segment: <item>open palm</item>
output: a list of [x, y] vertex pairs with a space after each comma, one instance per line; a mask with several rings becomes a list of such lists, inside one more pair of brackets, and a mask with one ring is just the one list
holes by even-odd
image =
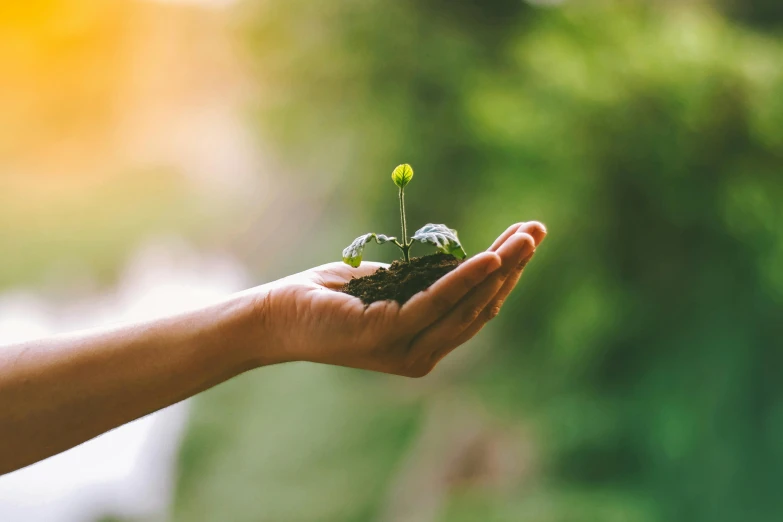
[[393, 301], [380, 301], [367, 306], [359, 299], [337, 290], [353, 278], [369, 275], [385, 264], [366, 262], [356, 269], [342, 263], [332, 263], [311, 269], [263, 286], [259, 308], [277, 346], [286, 360], [303, 360], [365, 369], [413, 377], [425, 376], [448, 353], [471, 338], [498, 313], [503, 302], [517, 283], [524, 267], [546, 235], [545, 227], [536, 221], [516, 224], [508, 228], [488, 250], [468, 260], [402, 306]]

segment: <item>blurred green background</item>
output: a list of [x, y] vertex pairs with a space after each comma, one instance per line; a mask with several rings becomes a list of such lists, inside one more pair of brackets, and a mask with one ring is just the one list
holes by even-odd
[[[140, 190], [132, 202], [157, 210], [115, 238], [133, 240], [141, 230], [171, 227], [197, 245], [233, 252], [261, 282], [334, 259], [353, 237], [370, 230], [393, 234], [398, 228], [397, 200], [388, 174], [397, 163], [410, 162], [417, 172], [406, 199], [410, 226], [442, 221], [457, 229], [470, 254], [483, 249], [511, 223], [536, 219], [551, 232], [497, 320], [426, 379], [409, 380], [342, 369], [295, 364], [253, 372], [197, 397], [181, 452], [173, 521], [538, 522], [770, 521], [783, 519], [783, 259], [783, 9], [779, 1], [584, 1], [527, 3], [520, 0], [328, 0], [266, 0], [233, 6], [226, 18], [243, 64], [242, 120], [270, 159], [263, 170], [265, 201], [170, 189]], [[110, 276], [124, 243], [116, 239], [80, 258]], [[18, 222], [1, 238], [5, 253], [22, 247], [47, 252]], [[127, 218], [127, 205], [102, 220], [104, 228]], [[367, 256], [388, 261], [395, 252], [372, 246]], [[1, 272], [19, 266], [7, 255]]]

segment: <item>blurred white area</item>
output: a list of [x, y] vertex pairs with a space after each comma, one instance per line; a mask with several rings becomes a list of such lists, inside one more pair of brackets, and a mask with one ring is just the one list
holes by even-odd
[[[145, 520], [166, 520], [173, 495], [177, 453], [187, 419], [188, 405], [183, 402], [114, 430], [69, 451], [0, 478], [0, 522], [92, 522], [106, 515]], [[176, 239], [157, 240], [142, 248], [130, 262], [115, 290], [61, 306], [51, 302], [45, 297], [26, 292], [15, 292], [0, 296], [0, 345], [54, 333], [103, 325], [112, 322], [138, 320], [177, 312], [207, 304], [244, 287], [247, 280], [245, 271], [228, 256], [218, 254], [206, 255], [197, 253]]]

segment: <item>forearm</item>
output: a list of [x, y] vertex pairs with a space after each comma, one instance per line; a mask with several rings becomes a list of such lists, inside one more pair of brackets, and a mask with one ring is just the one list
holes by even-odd
[[[259, 353], [263, 353], [261, 325], [256, 319], [255, 295], [241, 294], [207, 308], [152, 322], [71, 334], [12, 346], [0, 347], [0, 474], [14, 470], [70, 448], [120, 425], [175, 403], [261, 364]], [[276, 362], [271, 357], [265, 363]]]

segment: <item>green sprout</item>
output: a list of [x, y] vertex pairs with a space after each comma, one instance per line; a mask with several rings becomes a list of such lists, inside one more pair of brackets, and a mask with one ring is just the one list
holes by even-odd
[[418, 242], [432, 244], [440, 251], [462, 260], [467, 256], [458, 238], [457, 231], [440, 224], [428, 224], [421, 228], [409, 239], [408, 235], [405, 208], [404, 188], [412, 181], [414, 172], [410, 164], [401, 164], [392, 171], [392, 179], [398, 188], [402, 236], [401, 240], [381, 234], [371, 233], [365, 234], [355, 239], [343, 252], [343, 261], [353, 267], [358, 267], [361, 263], [365, 246], [374, 239], [378, 244], [393, 243], [401, 249], [405, 263], [410, 261], [410, 249], [414, 242]]

